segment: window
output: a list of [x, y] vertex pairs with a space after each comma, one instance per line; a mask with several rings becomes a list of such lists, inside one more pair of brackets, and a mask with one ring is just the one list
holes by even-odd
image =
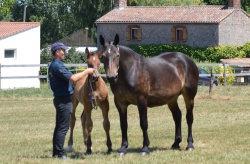
[[139, 25], [129, 25], [126, 30], [126, 40], [129, 41], [140, 41], [141, 39], [141, 29]]
[[137, 40], [138, 38], [138, 34], [137, 36], [138, 30], [138, 28], [131, 28], [131, 34], [130, 38], [133, 40]]
[[181, 28], [177, 28], [176, 31], [176, 41], [182, 41], [183, 39], [183, 29]]
[[187, 40], [187, 30], [185, 26], [179, 25], [175, 25], [177, 26], [173, 26], [171, 33], [172, 33], [171, 38], [172, 42], [186, 42]]
[[5, 50], [4, 57], [5, 58], [15, 58], [15, 50]]

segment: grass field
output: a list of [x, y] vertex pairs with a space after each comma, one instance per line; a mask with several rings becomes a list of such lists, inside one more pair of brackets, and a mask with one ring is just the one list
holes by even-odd
[[[120, 148], [121, 140], [121, 134], [119, 124], [118, 113], [113, 102], [113, 95], [110, 91], [110, 105], [111, 137], [113, 144], [113, 152], [109, 155], [105, 154], [107, 150], [105, 134], [102, 125], [102, 118], [100, 109], [94, 110], [92, 115], [94, 126], [92, 133], [93, 148], [93, 155], [88, 156], [84, 155], [85, 149], [83, 142], [82, 133], [80, 125], [80, 116], [83, 107], [79, 105], [77, 111], [77, 119], [74, 136], [74, 152], [67, 155], [74, 159], [66, 162], [51, 158], [52, 146], [52, 138], [55, 121], [55, 110], [52, 104], [52, 92], [45, 86], [37, 89], [0, 90], [0, 163], [60, 163], [72, 163], [111, 164], [115, 163], [124, 164], [137, 163], [142, 164], [146, 163], [150, 164], [155, 163], [244, 163], [250, 163], [250, 86], [219, 86], [214, 88], [211, 95], [208, 94], [208, 87], [199, 87], [198, 93], [195, 102], [193, 131], [195, 151], [189, 152], [185, 151], [187, 134], [187, 127], [185, 117], [185, 110], [182, 96], [179, 98], [180, 106], [183, 112], [183, 121], [182, 125], [183, 135], [183, 139], [180, 151], [173, 151], [170, 148], [174, 140], [174, 122], [170, 112], [166, 106], [154, 108], [149, 108], [148, 113], [150, 147], [150, 155], [143, 157], [139, 154], [142, 146], [142, 133], [139, 125], [138, 112], [136, 106], [129, 106], [128, 113], [128, 122], [129, 126], [128, 130], [129, 144], [128, 152], [124, 157], [120, 157], [116, 150]], [[65, 143], [65, 147], [67, 147], [68, 134]]]

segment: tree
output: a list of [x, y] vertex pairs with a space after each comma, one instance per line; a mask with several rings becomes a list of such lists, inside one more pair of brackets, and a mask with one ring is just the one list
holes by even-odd
[[205, 4], [206, 3], [208, 5], [227, 5], [228, 4], [228, 0], [203, 0]]
[[12, 18], [11, 9], [15, 3], [15, 0], [0, 0], [0, 21], [9, 21], [13, 20]]
[[250, 1], [248, 0], [241, 0], [242, 8], [250, 14]]
[[187, 1], [181, 0], [128, 0], [128, 4], [134, 6], [177, 6], [194, 5], [199, 5], [204, 4], [203, 1], [204, 0], [185, 0]]

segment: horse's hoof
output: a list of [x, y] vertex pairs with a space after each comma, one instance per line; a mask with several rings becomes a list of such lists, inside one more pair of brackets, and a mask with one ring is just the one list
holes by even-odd
[[91, 155], [92, 154], [92, 150], [87, 150], [85, 153], [85, 155]]
[[127, 151], [125, 146], [122, 146], [121, 148], [117, 150], [119, 154], [120, 153], [126, 153]]
[[145, 156], [150, 154], [147, 152], [141, 152], [141, 156]]
[[107, 154], [111, 154], [112, 150], [113, 149], [109, 149], [107, 152]]
[[121, 157], [126, 155], [126, 153], [124, 152], [120, 152], [119, 155]]
[[178, 148], [173, 148], [172, 146], [171, 150], [176, 151], [180, 151], [182, 149]]
[[173, 150], [180, 150], [180, 146], [175, 144], [173, 144], [171, 148]]
[[193, 151], [195, 149], [192, 147], [188, 147], [187, 146], [186, 151]]

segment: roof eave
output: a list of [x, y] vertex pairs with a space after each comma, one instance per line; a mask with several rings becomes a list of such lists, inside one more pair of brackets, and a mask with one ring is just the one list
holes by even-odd
[[118, 21], [96, 21], [95, 24], [129, 24], [133, 23], [142, 24], [152, 24], [150, 23], [159, 24], [171, 24], [175, 23], [182, 24], [200, 23], [205, 24], [219, 24], [219, 21], [211, 22], [191, 22], [185, 21], [187, 22], [177, 21], [167, 21], [169, 22], [161, 21], [147, 21], [143, 22], [139, 21], [122, 21], [124, 22]]

